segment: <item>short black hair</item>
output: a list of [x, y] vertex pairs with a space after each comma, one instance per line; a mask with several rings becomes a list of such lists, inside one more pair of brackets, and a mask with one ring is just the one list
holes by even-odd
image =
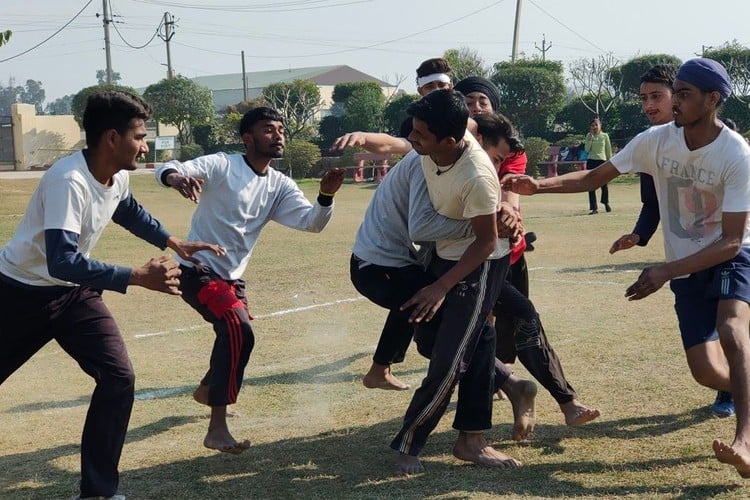
[[239, 134], [241, 137], [244, 133], [249, 132], [253, 125], [259, 121], [268, 120], [277, 121], [283, 124], [284, 122], [282, 115], [276, 110], [268, 107], [256, 107], [246, 112], [241, 119], [239, 126]]
[[86, 105], [83, 115], [83, 126], [86, 137], [86, 143], [89, 148], [97, 147], [105, 131], [114, 129], [120, 134], [124, 134], [132, 125], [132, 120], [137, 119], [148, 120], [153, 112], [152, 106], [138, 96], [122, 91], [108, 90], [94, 93], [87, 98]]
[[674, 83], [677, 68], [673, 65], [663, 64], [657, 64], [642, 74], [640, 78], [640, 83], [656, 83], [665, 85], [671, 89]]
[[409, 105], [407, 109], [408, 116], [424, 121], [427, 125], [429, 130], [436, 136], [437, 140], [441, 140], [447, 137], [452, 137], [457, 141], [461, 140], [465, 133], [469, 116], [469, 110], [465, 103], [463, 94], [454, 90], [443, 89], [434, 91]]
[[516, 130], [508, 118], [499, 113], [482, 113], [472, 117], [477, 124], [477, 133], [482, 136], [483, 140], [494, 146], [498, 144], [501, 139], [505, 140], [513, 153], [518, 153], [525, 150], [523, 144], [519, 141]]
[[431, 58], [423, 61], [417, 69], [416, 72], [418, 78], [433, 74], [440, 73], [450, 74], [452, 71], [447, 61], [443, 58]]

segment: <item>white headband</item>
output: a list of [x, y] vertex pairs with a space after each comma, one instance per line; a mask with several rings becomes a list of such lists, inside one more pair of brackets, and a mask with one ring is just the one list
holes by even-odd
[[417, 86], [418, 88], [435, 81], [446, 83], [450, 83], [451, 79], [447, 74], [443, 73], [436, 73], [417, 78]]

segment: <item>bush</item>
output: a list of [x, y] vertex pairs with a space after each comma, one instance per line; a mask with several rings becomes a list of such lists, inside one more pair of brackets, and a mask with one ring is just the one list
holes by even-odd
[[540, 175], [539, 163], [548, 160], [548, 156], [547, 152], [550, 145], [549, 142], [544, 139], [537, 137], [528, 137], [523, 140], [524, 145], [528, 159], [526, 170], [526, 174], [535, 177], [539, 177]]
[[284, 164], [293, 178], [303, 178], [308, 176], [321, 159], [321, 154], [318, 146], [308, 141], [300, 140], [292, 140], [286, 143], [284, 157], [285, 159]]
[[180, 161], [185, 161], [193, 159], [203, 155], [204, 151], [202, 147], [197, 144], [192, 143], [190, 144], [185, 144], [181, 145], [179, 157]]

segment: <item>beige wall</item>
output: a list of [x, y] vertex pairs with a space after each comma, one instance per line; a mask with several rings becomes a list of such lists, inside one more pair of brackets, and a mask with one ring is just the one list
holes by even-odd
[[72, 115], [62, 115], [56, 116], [36, 115], [34, 105], [14, 103], [11, 108], [15, 157], [14, 170], [27, 170], [49, 166], [57, 159], [83, 147], [81, 130]]

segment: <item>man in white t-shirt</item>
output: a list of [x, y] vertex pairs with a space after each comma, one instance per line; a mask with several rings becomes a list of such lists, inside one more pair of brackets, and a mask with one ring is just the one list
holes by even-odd
[[[634, 284], [626, 289], [628, 300], [639, 300], [655, 292], [668, 281], [675, 296], [675, 307], [684, 344], [693, 346], [686, 351], [688, 358], [694, 357], [701, 371], [692, 371], [699, 383], [717, 390], [730, 391], [734, 398], [737, 417], [736, 435], [731, 446], [716, 438], [712, 445], [718, 461], [733, 465], [744, 479], [750, 477], [750, 223], [750, 147], [741, 136], [724, 125], [717, 117], [717, 110], [731, 93], [731, 83], [724, 66], [710, 59], [699, 58], [686, 61], [678, 70], [674, 84], [673, 105], [674, 123], [653, 127], [637, 136], [620, 152], [599, 168], [538, 181], [526, 176], [505, 176], [503, 186], [521, 194], [583, 192], [602, 185], [621, 173], [644, 172], [652, 176], [656, 187], [664, 237], [666, 262], [645, 269]], [[717, 335], [726, 358], [716, 354], [718, 350], [705, 347]]]
[[96, 383], [82, 433], [80, 498], [125, 498], [116, 494], [119, 481], [118, 466], [134, 399], [134, 374], [123, 339], [110, 312], [102, 300], [102, 290], [112, 290], [125, 293], [129, 286], [138, 286], [173, 295], [178, 295], [180, 271], [175, 261], [166, 256], [152, 259], [142, 267], [133, 269], [92, 259], [89, 254], [110, 220], [122, 226], [140, 238], [162, 249], [169, 247], [184, 259], [194, 261], [192, 254], [201, 250], [210, 250], [220, 256], [224, 252], [217, 246], [199, 242], [187, 243], [174, 238], [137, 203], [129, 189], [129, 171], [136, 169], [136, 157], [147, 152], [145, 121], [151, 116], [151, 107], [139, 98], [125, 93], [110, 91], [93, 94], [88, 100], [83, 117], [87, 148], [59, 160], [45, 173], [33, 194], [15, 235], [0, 251], [0, 384], [53, 338]]
[[166, 187], [174, 187], [185, 197], [197, 203], [187, 239], [191, 241], [207, 238], [220, 244], [227, 249], [227, 258], [217, 259], [207, 256], [199, 267], [184, 259], [179, 259], [182, 276], [180, 287], [182, 298], [212, 325], [216, 335], [207, 373], [194, 393], [195, 400], [211, 407], [211, 417], [203, 446], [223, 452], [237, 454], [249, 448], [248, 440], [237, 441], [231, 434], [226, 423], [227, 406], [236, 402], [254, 341], [243, 276], [262, 228], [271, 221], [299, 230], [318, 233], [325, 228], [333, 213], [333, 198], [343, 182], [344, 169], [330, 169], [320, 181], [320, 190], [315, 203], [310, 203], [293, 180], [270, 166], [272, 159], [282, 157], [285, 143], [283, 118], [277, 111], [266, 107], [257, 107], [244, 114], [239, 126], [239, 134], [246, 148], [245, 154], [211, 154], [182, 163], [174, 162], [165, 164], [155, 171], [157, 182]]

